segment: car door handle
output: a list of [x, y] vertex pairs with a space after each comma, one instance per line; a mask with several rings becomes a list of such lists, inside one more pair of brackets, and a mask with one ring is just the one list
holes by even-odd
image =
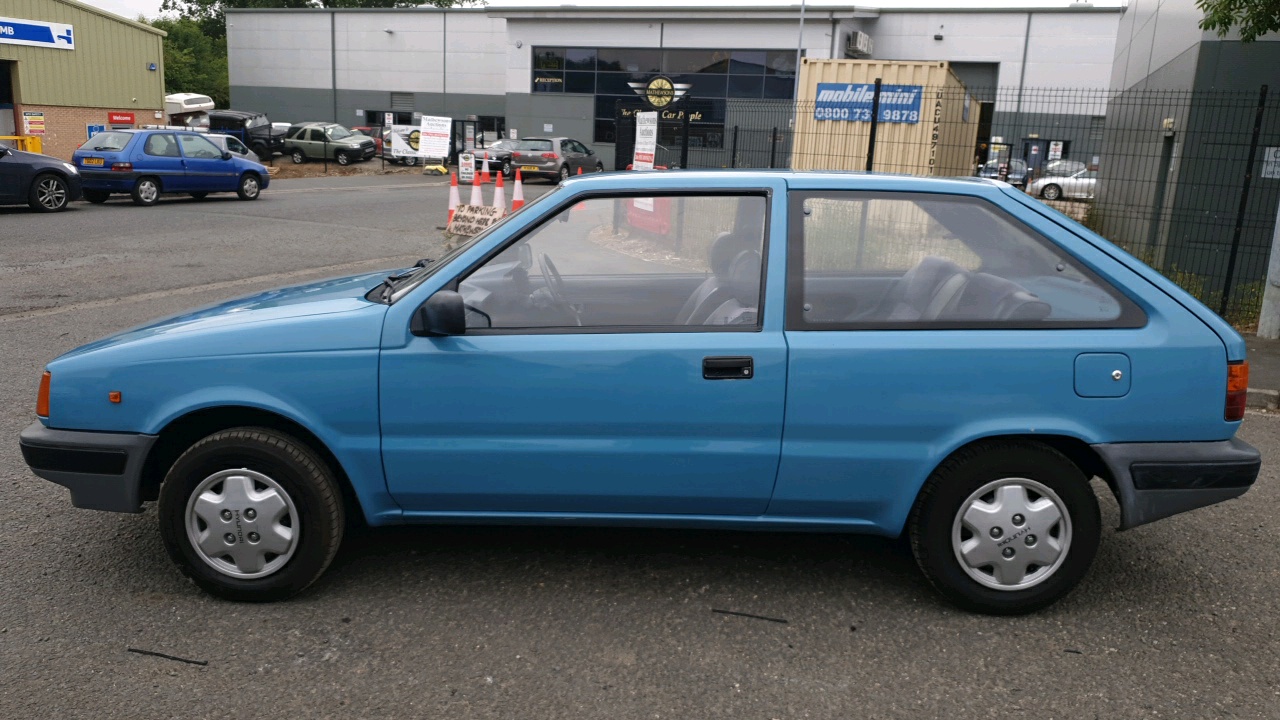
[[710, 380], [723, 379], [750, 379], [754, 375], [753, 358], [748, 356], [727, 356], [723, 357], [705, 357], [703, 361], [703, 377]]

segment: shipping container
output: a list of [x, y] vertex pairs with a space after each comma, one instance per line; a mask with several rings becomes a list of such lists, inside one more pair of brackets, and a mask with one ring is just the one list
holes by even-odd
[[866, 60], [804, 59], [800, 71], [800, 92], [794, 124], [792, 163], [794, 169], [866, 170], [876, 79], [881, 81], [873, 163], [873, 171], [933, 176], [966, 176], [974, 173], [980, 106], [946, 62], [897, 62]]

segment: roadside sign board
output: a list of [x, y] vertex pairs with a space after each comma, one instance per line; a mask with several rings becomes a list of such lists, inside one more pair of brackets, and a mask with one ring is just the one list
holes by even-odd
[[394, 124], [394, 114], [391, 112], [385, 112], [384, 115], [384, 126], [389, 127]]
[[1280, 179], [1280, 147], [1268, 147], [1264, 149], [1262, 168], [1260, 174], [1262, 178], [1275, 179]]
[[91, 139], [93, 136], [106, 130], [106, 126], [99, 124], [89, 124], [86, 126], [87, 132], [87, 138]]
[[392, 125], [388, 136], [390, 144], [390, 157], [420, 157], [421, 139], [420, 129], [410, 125]]
[[66, 50], [75, 50], [73, 26], [68, 24], [0, 17], [0, 44], [21, 45]]
[[452, 234], [471, 237], [479, 234], [499, 220], [503, 214], [503, 208], [488, 206], [460, 205], [456, 209], [453, 219], [447, 226], [446, 231]]
[[1064, 141], [1053, 141], [1049, 143], [1047, 160], [1056, 160], [1061, 159], [1063, 153], [1064, 145]]
[[113, 125], [119, 124], [130, 125], [134, 125], [136, 121], [136, 115], [132, 112], [108, 112], [108, 122]]
[[453, 122], [452, 118], [446, 117], [423, 115], [420, 123], [418, 152], [420, 156], [445, 159], [450, 155], [450, 137]]
[[657, 145], [658, 115], [656, 111], [636, 112], [636, 137], [632, 165], [633, 170], [649, 171], [653, 170]]
[[44, 135], [46, 132], [46, 123], [44, 111], [23, 111], [23, 123], [25, 135]]
[[461, 153], [458, 157], [458, 179], [459, 183], [468, 185], [474, 183], [475, 169], [475, 158], [474, 154], [468, 153]]

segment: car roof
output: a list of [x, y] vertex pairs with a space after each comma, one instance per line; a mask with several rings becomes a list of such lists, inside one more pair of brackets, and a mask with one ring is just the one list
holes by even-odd
[[207, 112], [209, 116], [218, 115], [229, 117], [234, 117], [243, 119], [252, 117], [256, 117], [265, 114], [260, 112], [225, 109], [216, 109]]
[[975, 190], [1008, 188], [1007, 184], [988, 178], [968, 176], [946, 177], [924, 177], [902, 174], [855, 171], [764, 169], [709, 169], [705, 170], [682, 170], [667, 172], [620, 172], [600, 174], [592, 173], [573, 177], [563, 182], [567, 186], [583, 183], [599, 184], [610, 189], [632, 189], [642, 181], [645, 188], [662, 189], [695, 189], [700, 185], [712, 186], [721, 182], [739, 185], [751, 176], [783, 180], [799, 189], [830, 187], [836, 189], [852, 180], [876, 180], [878, 189], [923, 192], [973, 194]]

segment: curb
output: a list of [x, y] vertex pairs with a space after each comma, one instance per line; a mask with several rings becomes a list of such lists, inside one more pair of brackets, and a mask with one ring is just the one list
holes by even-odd
[[1271, 410], [1280, 409], [1280, 391], [1273, 390], [1249, 388], [1247, 391], [1246, 407], [1260, 409], [1269, 409]]

